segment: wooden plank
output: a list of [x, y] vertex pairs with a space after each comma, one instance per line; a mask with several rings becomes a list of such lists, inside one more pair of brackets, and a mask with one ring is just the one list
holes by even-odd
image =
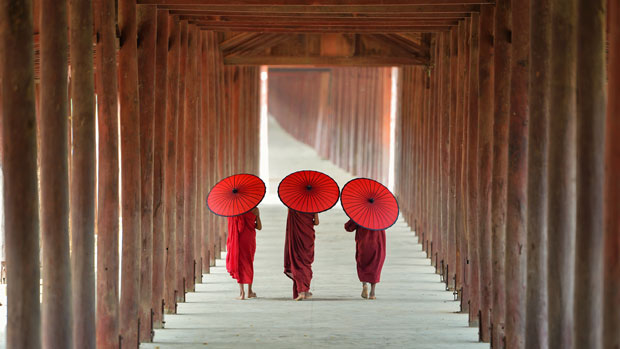
[[531, 50], [529, 98], [530, 114], [528, 141], [528, 160], [527, 227], [528, 231], [527, 242], [527, 268], [528, 272], [527, 283], [526, 326], [526, 347], [531, 348], [548, 346], [548, 306], [547, 237], [547, 181], [548, 165], [547, 160], [549, 116], [551, 24], [550, 11], [550, 0], [532, 1], [530, 16], [531, 25], [530, 40]]
[[4, 1], [0, 6], [0, 36], [3, 52], [11, 52], [10, 56], [5, 53], [0, 61], [2, 80], [2, 153], [5, 227], [6, 235], [7, 290], [8, 304], [8, 321], [6, 327], [6, 345], [10, 348], [41, 348], [40, 286], [38, 189], [37, 176], [37, 155], [33, 37], [33, 9], [31, 1]]
[[98, 144], [97, 233], [97, 300], [96, 304], [97, 324], [96, 332], [97, 340], [97, 347], [107, 348], [119, 346], [119, 325], [118, 320], [119, 294], [119, 240], [119, 188], [118, 99], [117, 81], [115, 7], [110, 1], [96, 0], [94, 4], [94, 21], [96, 34], [99, 38], [96, 48], [96, 81], [98, 134], [99, 140]]
[[95, 245], [96, 157], [95, 100], [93, 58], [93, 38], [91, 28], [93, 28], [92, 0], [71, 1], [69, 11], [70, 28], [71, 86], [72, 109], [71, 118], [71, 126], [73, 146], [72, 150], [70, 187], [71, 241], [73, 248], [71, 255], [72, 271], [72, 290], [73, 296], [73, 343], [75, 348], [94, 349], [96, 344], [95, 313], [95, 267], [94, 263]]
[[154, 138], [155, 86], [156, 42], [157, 10], [155, 5], [139, 5], [137, 9], [138, 69], [140, 149], [141, 214], [140, 221], [141, 228], [140, 245], [140, 271], [139, 316], [140, 322], [138, 338], [140, 342], [152, 342], [152, 287], [153, 265], [153, 248], [154, 186]]
[[42, 0], [41, 11], [47, 15], [40, 17], [41, 39], [41, 114], [39, 127], [40, 157], [40, 198], [42, 277], [43, 281], [42, 296], [42, 342], [45, 347], [72, 347], [71, 306], [72, 302], [71, 291], [71, 283], [69, 233], [69, 183], [67, 129], [68, 119], [67, 72], [68, 68], [67, 7], [66, 1]]
[[224, 58], [224, 63], [228, 65], [300, 65], [323, 66], [389, 66], [412, 65], [427, 65], [429, 61], [420, 59], [413, 57], [309, 57], [289, 56], [285, 57], [269, 56], [241, 56], [237, 57]]
[[153, 178], [153, 258], [152, 291], [153, 328], [162, 328], [163, 314], [164, 291], [165, 247], [165, 199], [164, 188], [165, 184], [166, 138], [166, 113], [168, 98], [167, 76], [168, 72], [168, 51], [169, 33], [168, 12], [164, 10], [157, 10], [157, 17], [155, 83], [154, 143], [153, 160], [154, 173]]
[[228, 32], [255, 32], [266, 33], [270, 32], [275, 33], [323, 33], [327, 32], [348, 33], [391, 33], [414, 32], [436, 32], [449, 30], [452, 25], [417, 25], [395, 26], [375, 26], [369, 25], [347, 26], [319, 26], [313, 25], [301, 26], [293, 25], [289, 26], [259, 25], [233, 26], [217, 24], [203, 24], [197, 21], [193, 23], [203, 30], [210, 30]]
[[339, 19], [348, 20], [361, 20], [393, 19], [397, 20], [416, 19], [459, 19], [469, 17], [472, 12], [447, 12], [443, 13], [425, 12], [412, 12], [396, 13], [388, 12], [374, 13], [344, 12], [340, 11], [334, 12], [313, 12], [307, 13], [285, 12], [261, 12], [257, 13], [249, 12], [236, 12], [232, 11], [201, 9], [178, 9], [170, 10], [171, 14], [175, 15], [193, 17], [200, 17], [209, 20], [227, 22], [245, 20], [261, 22], [266, 20], [279, 21], [298, 19], [319, 21], [324, 20], [335, 20]]
[[375, 18], [327, 19], [286, 18], [276, 17], [272, 18], [264, 17], [260, 17], [253, 19], [244, 17], [234, 20], [228, 20], [224, 21], [216, 19], [211, 19], [193, 15], [194, 16], [180, 15], [181, 19], [186, 19], [193, 23], [207, 26], [220, 27], [239, 27], [252, 26], [256, 25], [260, 27], [267, 26], [294, 26], [298, 27], [311, 26], [331, 26], [335, 27], [342, 26], [371, 26], [375, 27], [384, 26], [390, 27], [397, 26], [403, 27], [410, 26], [435, 25], [454, 25], [458, 24], [458, 18], [449, 18], [445, 19], [439, 18], [425, 18], [421, 19], [415, 18], [383, 18], [385, 19]]
[[574, 344], [576, 348], [603, 348], [603, 320], [601, 316], [603, 312], [603, 293], [599, 291], [603, 282], [603, 260], [600, 255], [604, 248], [603, 241], [603, 202], [605, 122], [607, 101], [606, 90], [607, 79], [606, 62], [606, 13], [600, 10], [606, 8], [607, 0], [587, 1], [580, 0], [578, 4], [577, 51], [577, 119], [576, 124], [577, 162], [576, 231], [576, 247], [575, 280], [575, 295], [574, 327], [579, 330], [575, 331]]
[[193, 10], [208, 11], [244, 13], [255, 15], [262, 13], [309, 14], [342, 13], [349, 13], [356, 16], [361, 15], [419, 13], [468, 13], [480, 11], [480, 5], [439, 5], [435, 4], [429, 5], [410, 5], [374, 6], [370, 5], [364, 6], [340, 5], [320, 6], [284, 5], [278, 6], [256, 5], [232, 5], [228, 4], [222, 5], [190, 4], [164, 4], [151, 0], [147, 1], [158, 3], [158, 8], [173, 10]]

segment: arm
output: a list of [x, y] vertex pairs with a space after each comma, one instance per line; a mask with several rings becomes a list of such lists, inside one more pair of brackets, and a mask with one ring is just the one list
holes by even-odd
[[252, 213], [256, 216], [255, 227], [257, 230], [261, 230], [262, 228], [262, 223], [260, 217], [260, 212], [257, 206], [252, 211]]
[[319, 218], [318, 213], [314, 213], [314, 219], [313, 217], [314, 225], [317, 226], [319, 225]]
[[357, 228], [357, 224], [352, 220], [350, 220], [346, 223], [345, 223], [344, 227], [346, 231], [351, 232], [355, 231]]

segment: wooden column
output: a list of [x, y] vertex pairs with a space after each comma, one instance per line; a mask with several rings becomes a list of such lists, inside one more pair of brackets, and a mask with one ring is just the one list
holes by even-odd
[[576, 71], [577, 53], [576, 40], [577, 8], [575, 0], [552, 0], [551, 5], [551, 17], [552, 23], [551, 32], [550, 109], [548, 163], [548, 199], [547, 203], [548, 217], [548, 272], [552, 277], [548, 279], [549, 299], [549, 348], [573, 348], [574, 323], [573, 319], [574, 309], [575, 226], [576, 204], [575, 186], [576, 168], [575, 126], [576, 116], [575, 100], [576, 96]]
[[69, 184], [67, 138], [68, 109], [67, 54], [68, 49], [67, 36], [67, 7], [64, 1], [45, 0], [41, 2], [41, 13], [46, 13], [40, 17], [41, 83], [40, 162], [40, 206], [42, 254], [42, 341], [44, 347], [61, 348], [72, 346], [72, 312], [71, 279], [69, 241]]
[[11, 300], [8, 305], [8, 317], [6, 342], [8, 348], [39, 348], [41, 344], [41, 321], [39, 297], [39, 217], [38, 206], [36, 125], [34, 81], [33, 18], [32, 1], [4, 1], [0, 6], [0, 35], [2, 49], [12, 54], [7, 54], [0, 60], [2, 81], [2, 152], [5, 228], [6, 233], [7, 297]]
[[98, 155], [97, 230], [97, 299], [96, 305], [97, 323], [96, 333], [97, 339], [97, 347], [106, 348], [119, 347], [119, 325], [118, 321], [119, 293], [118, 281], [119, 277], [119, 254], [118, 250], [119, 242], [119, 171], [118, 116], [116, 50], [115, 9], [114, 3], [104, 0], [97, 0], [94, 4], [94, 18], [96, 34], [98, 38], [96, 49], [96, 79], [98, 134]]
[[183, 19], [180, 23], [180, 51], [178, 83], [178, 103], [176, 145], [176, 267], [177, 281], [176, 285], [177, 293], [176, 298], [177, 302], [183, 302], [185, 299], [185, 261], [184, 256], [186, 231], [184, 222], [185, 210], [184, 181], [185, 183], [184, 168], [185, 157], [184, 156], [185, 131], [186, 84], [187, 57], [188, 39], [188, 21]]
[[599, 291], [603, 282], [603, 259], [600, 254], [603, 249], [603, 198], [605, 117], [606, 107], [606, 25], [605, 0], [587, 1], [580, 0], [578, 4], [577, 51], [577, 86], [576, 149], [578, 162], [577, 166], [576, 229], [576, 236], [575, 291], [575, 348], [603, 348], [602, 333], [603, 293]]
[[138, 67], [138, 71], [140, 139], [140, 152], [141, 220], [140, 255], [139, 332], [139, 342], [150, 342], [152, 329], [151, 315], [152, 307], [153, 242], [153, 226], [154, 156], [154, 124], [155, 102], [155, 80], [157, 17], [157, 10], [155, 5], [138, 5], [137, 10]]
[[456, 228], [456, 147], [457, 120], [461, 115], [457, 116], [458, 104], [458, 91], [460, 87], [458, 77], [459, 73], [458, 54], [458, 28], [454, 27], [450, 32], [450, 112], [448, 144], [449, 150], [448, 178], [447, 217], [447, 222], [448, 235], [447, 242], [446, 285], [447, 289], [454, 290], [456, 278], [457, 243]]
[[441, 233], [440, 272], [447, 280], [446, 268], [448, 248], [448, 232], [449, 228], [448, 221], [449, 174], [450, 155], [449, 148], [450, 112], [450, 105], [451, 103], [450, 94], [450, 37], [449, 33], [442, 33], [442, 39], [443, 51], [441, 59], [442, 69], [442, 89], [441, 93], [442, 99], [441, 103], [442, 107], [441, 126], [441, 207]]
[[196, 32], [193, 25], [188, 27], [187, 32], [188, 41], [186, 75], [186, 103], [185, 107], [183, 144], [184, 152], [184, 215], [184, 270], [185, 281], [184, 292], [190, 292], [194, 290], [194, 264], [195, 260], [194, 253], [196, 222], [195, 214], [196, 202], [195, 194], [196, 188], [196, 151], [195, 147], [196, 137], [196, 115], [198, 106], [196, 100], [196, 87], [197, 37]]
[[506, 206], [507, 190], [506, 186], [508, 166], [508, 135], [510, 106], [511, 66], [511, 9], [509, 0], [500, 0], [496, 3], [495, 18], [494, 43], [495, 52], [494, 57], [495, 81], [494, 88], [495, 102], [494, 107], [492, 197], [492, 253], [493, 269], [492, 346], [496, 348], [501, 347], [504, 339], [505, 317], [506, 302], [505, 297], [505, 262]]
[[494, 39], [493, 33], [494, 23], [494, 7], [489, 5], [481, 7], [480, 24], [479, 70], [479, 115], [478, 126], [479, 132], [478, 141], [479, 153], [478, 157], [479, 165], [479, 189], [479, 216], [478, 229], [479, 233], [480, 269], [480, 339], [487, 343], [490, 339], [490, 312], [492, 305], [492, 254], [491, 211], [493, 155], [493, 143], [494, 101], [493, 97], [494, 77], [494, 58], [495, 50], [493, 45]]
[[196, 283], [202, 283], [202, 276], [204, 268], [204, 261], [208, 261], [207, 245], [205, 240], [208, 222], [207, 221], [208, 209], [206, 206], [206, 199], [209, 189], [207, 184], [208, 176], [207, 171], [208, 161], [208, 152], [206, 144], [206, 136], [207, 130], [206, 126], [207, 104], [208, 98], [207, 91], [204, 85], [206, 81], [205, 76], [207, 72], [205, 56], [206, 38], [205, 32], [197, 29], [198, 36], [197, 65], [198, 72], [197, 74], [196, 89], [198, 108], [197, 118], [199, 125], [197, 128], [197, 182], [196, 207], [197, 226], [195, 251], [196, 261], [195, 275]]
[[166, 314], [176, 313], [177, 272], [176, 265], [176, 169], [176, 147], [178, 116], [178, 87], [180, 44], [180, 31], [179, 20], [177, 16], [170, 16], [169, 21], [169, 28], [170, 34], [168, 45], [167, 90], [168, 100], [166, 108], [165, 153], [165, 180], [164, 184], [165, 214], [165, 256], [164, 299], [164, 310]]
[[118, 7], [118, 23], [120, 34], [119, 62], [118, 66], [119, 72], [120, 135], [121, 149], [122, 242], [120, 318], [121, 345], [127, 347], [133, 347], [138, 345], [138, 314], [140, 290], [140, 281], [141, 190], [140, 175], [141, 171], [140, 160], [140, 115], [138, 89], [137, 25], [136, 24], [136, 2], [131, 0], [121, 0]]
[[75, 348], [94, 349], [96, 344], [95, 319], [95, 268], [94, 263], [95, 253], [94, 226], [95, 222], [96, 156], [95, 102], [92, 37], [93, 19], [93, 12], [91, 0], [70, 2], [70, 26], [71, 88], [72, 107], [71, 124], [73, 147], [72, 146], [70, 191], [71, 237], [72, 290], [73, 298], [73, 344]]
[[153, 311], [153, 328], [162, 328], [163, 314], [165, 262], [165, 195], [164, 190], [165, 174], [166, 120], [166, 112], [168, 96], [167, 81], [168, 49], [169, 35], [168, 10], [157, 10], [155, 65], [155, 84], [154, 137], [153, 160], [153, 231], [152, 247], [152, 286], [151, 307]]
[[463, 261], [464, 251], [462, 242], [463, 242], [464, 229], [461, 221], [463, 217], [461, 190], [461, 179], [462, 175], [461, 170], [463, 149], [464, 123], [466, 116], [464, 112], [465, 96], [465, 89], [466, 85], [465, 81], [466, 67], [465, 37], [466, 31], [464, 21], [460, 21], [458, 26], [457, 35], [457, 51], [458, 55], [457, 60], [457, 92], [456, 99], [454, 145], [453, 147], [454, 153], [453, 162], [454, 172], [453, 185], [454, 193], [452, 206], [454, 210], [453, 214], [455, 240], [454, 289], [458, 297], [462, 297], [463, 279]]
[[506, 292], [506, 339], [505, 344], [507, 348], [525, 348], [526, 290], [527, 256], [527, 216], [527, 166], [529, 107], [528, 101], [529, 95], [530, 19], [530, 0], [524, 0], [519, 2], [512, 2], [512, 33], [510, 103], [508, 151], [509, 162], [508, 167], [507, 193], [506, 232], [506, 258], [505, 262]]
[[468, 248], [468, 256], [469, 264], [467, 265], [468, 281], [470, 289], [469, 296], [469, 325], [473, 327], [479, 326], [477, 315], [480, 309], [480, 275], [479, 238], [478, 217], [479, 206], [478, 191], [478, 179], [479, 163], [478, 159], [479, 147], [478, 139], [479, 87], [479, 46], [480, 42], [479, 31], [480, 15], [476, 13], [471, 16], [470, 57], [469, 104], [468, 135], [468, 153], [465, 166], [467, 173], [467, 192], [466, 192], [468, 208], [466, 222], [469, 231]]
[[604, 305], [603, 313], [604, 348], [620, 347], [620, 299], [620, 259], [620, 224], [617, 213], [620, 212], [620, 183], [618, 179], [620, 175], [620, 137], [616, 137], [620, 132], [620, 25], [620, 3], [616, 1], [609, 1], [609, 14], [608, 18], [609, 28], [608, 88], [609, 102], [607, 110], [605, 152], [604, 213]]
[[525, 344], [527, 348], [546, 348], [548, 344], [547, 280], [548, 276], [547, 269], [547, 163], [549, 108], [549, 84], [551, 35], [550, 0], [532, 0], [530, 16], [531, 26], [530, 38], [531, 52], [529, 93], [530, 117], [528, 134], [527, 223], [527, 279]]

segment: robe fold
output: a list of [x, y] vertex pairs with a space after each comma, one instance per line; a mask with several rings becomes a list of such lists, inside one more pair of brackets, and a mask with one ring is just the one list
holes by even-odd
[[309, 292], [312, 275], [311, 265], [314, 259], [314, 243], [315, 239], [314, 222], [314, 214], [297, 212], [293, 210], [289, 210], [287, 221], [284, 252], [284, 273], [293, 280], [293, 298], [297, 298], [300, 292]]
[[358, 278], [361, 282], [376, 283], [380, 282], [380, 276], [386, 255], [386, 241], [385, 230], [381, 230], [377, 231], [369, 230], [358, 225], [353, 220], [349, 220], [345, 225], [345, 230], [351, 232], [356, 230], [355, 240], [356, 242], [356, 257]]
[[251, 284], [253, 281], [253, 264], [256, 247], [256, 217], [251, 211], [242, 215], [228, 218], [228, 230], [226, 264], [226, 268], [230, 275], [241, 284]]

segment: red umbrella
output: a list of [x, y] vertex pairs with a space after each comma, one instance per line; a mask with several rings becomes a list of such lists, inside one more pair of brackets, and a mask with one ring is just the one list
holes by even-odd
[[363, 178], [358, 178], [350, 181], [343, 187], [341, 195], [341, 204], [347, 216], [359, 225], [367, 229], [374, 230], [383, 230], [388, 228], [396, 222], [399, 214], [399, 209], [397, 201], [393, 194], [382, 184], [371, 179]]
[[325, 174], [317, 171], [307, 170], [291, 173], [281, 181], [278, 188], [278, 195], [281, 201], [288, 207], [296, 211], [307, 213], [317, 213], [325, 211], [331, 208], [337, 203], [339, 196], [339, 188], [336, 182], [332, 178]]
[[249, 174], [238, 174], [226, 178], [217, 183], [211, 190], [207, 198], [207, 205], [210, 210], [217, 215], [229, 217], [243, 214], [248, 212], [258, 205], [262, 200], [265, 194], [266, 188], [264, 183], [259, 177]]

